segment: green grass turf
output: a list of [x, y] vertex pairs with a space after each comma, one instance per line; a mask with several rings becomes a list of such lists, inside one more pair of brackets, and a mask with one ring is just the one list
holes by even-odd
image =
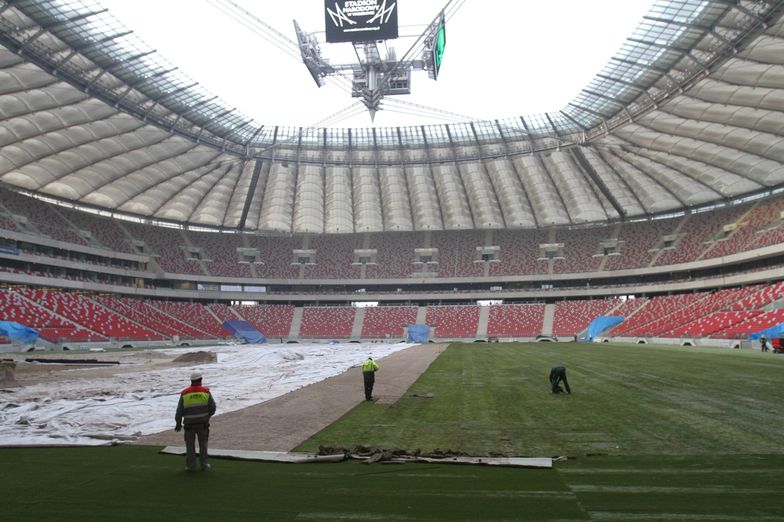
[[280, 521], [411, 520], [434, 521], [513, 521], [643, 520], [647, 521], [702, 520], [739, 521], [784, 520], [781, 480], [784, 461], [783, 455], [732, 455], [725, 457], [589, 457], [557, 463], [553, 470], [424, 464], [386, 465], [351, 461], [338, 464], [279, 464], [213, 459], [213, 472], [183, 472], [184, 458], [158, 454], [158, 447], [119, 446], [90, 448], [46, 448], [0, 449], [2, 505], [0, 519], [5, 522], [54, 520], [65, 521]]
[[[595, 454], [624, 455], [691, 455], [781, 453], [784, 421], [781, 393], [784, 380], [784, 356], [716, 348], [668, 347], [639, 345], [518, 343], [502, 344], [452, 344], [396, 404], [365, 402], [298, 448], [305, 451], [316, 450], [320, 444], [351, 448], [358, 444], [413, 450], [449, 449], [475, 455], [581, 456]], [[548, 381], [549, 369], [556, 364], [565, 364], [572, 395], [551, 395]], [[383, 364], [376, 381], [383, 382]]]
[[354, 461], [338, 464], [285, 464], [213, 460], [213, 472], [182, 472], [184, 458], [158, 455], [154, 447], [121, 447], [0, 450], [3, 470], [0, 486], [3, 493], [2, 520], [6, 522], [54, 520], [107, 521], [164, 521], [209, 520], [217, 521], [360, 520], [517, 520], [522, 506], [535, 519], [545, 520], [552, 515], [564, 520], [585, 520], [585, 514], [559, 475], [548, 470], [497, 469], [434, 465], [367, 465]]
[[[183, 457], [159, 455], [154, 447], [0, 449], [0, 521], [76, 520], [167, 520], [305, 520], [336, 521], [355, 520], [508, 521], [513, 520], [784, 521], [784, 452], [781, 448], [782, 416], [780, 389], [784, 374], [784, 356], [729, 350], [616, 345], [472, 344], [450, 346], [396, 405], [364, 403], [301, 446], [305, 450], [323, 443], [348, 446], [358, 443], [423, 449], [450, 448], [476, 454], [576, 455], [550, 470], [423, 464], [364, 464], [357, 462], [301, 465], [214, 460], [212, 473], [185, 473]], [[574, 393], [570, 396], [550, 396], [546, 378], [551, 364], [565, 363]]]

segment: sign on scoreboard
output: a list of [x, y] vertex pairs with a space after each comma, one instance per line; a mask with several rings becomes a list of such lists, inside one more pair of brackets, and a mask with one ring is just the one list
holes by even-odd
[[397, 2], [393, 0], [325, 0], [325, 15], [326, 39], [327, 43], [350, 42], [365, 42], [398, 38], [398, 27]]

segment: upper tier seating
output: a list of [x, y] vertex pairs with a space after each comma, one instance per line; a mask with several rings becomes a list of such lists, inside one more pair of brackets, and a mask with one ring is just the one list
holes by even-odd
[[377, 250], [376, 264], [367, 266], [367, 278], [405, 278], [418, 269], [415, 265], [415, 249], [424, 247], [423, 234], [414, 232], [395, 232], [384, 234], [370, 234], [370, 248]]
[[426, 323], [435, 329], [435, 336], [441, 338], [472, 338], [476, 337], [478, 328], [480, 308], [476, 305], [432, 305], [427, 307], [426, 316]]
[[542, 334], [545, 308], [544, 304], [524, 304], [518, 305], [510, 304], [508, 305], [494, 305], [489, 308], [487, 335], [491, 337], [533, 337]]
[[26, 218], [29, 224], [45, 236], [62, 241], [81, 245], [85, 245], [86, 241], [77, 232], [63, 217], [54, 205], [29, 197], [8, 191], [0, 188], [1, 204], [10, 212]]
[[742, 208], [732, 208], [720, 213], [706, 212], [688, 216], [684, 224], [678, 231], [678, 239], [673, 243], [673, 247], [663, 250], [656, 260], [655, 265], [665, 265], [676, 264], [696, 260], [713, 245], [707, 242], [721, 234], [724, 225], [734, 222], [743, 212], [747, 207]]
[[156, 257], [157, 262], [164, 271], [171, 273], [194, 274], [205, 275], [198, 261], [186, 259], [187, 247], [184, 236], [182, 231], [158, 227], [145, 226], [134, 223], [124, 223], [123, 225], [130, 231], [134, 238], [145, 243]]
[[353, 307], [341, 306], [328, 307], [312, 306], [304, 306], [302, 320], [300, 331], [300, 337], [304, 338], [321, 339], [345, 339], [351, 336], [357, 310]]
[[17, 228], [15, 221], [9, 216], [3, 213], [1, 208], [0, 210], [0, 229], [15, 231]]
[[389, 337], [398, 338], [406, 336], [406, 326], [415, 323], [418, 309], [416, 306], [378, 306], [366, 308], [361, 334], [362, 338], [385, 338]]
[[237, 249], [243, 247], [242, 237], [238, 234], [232, 234], [197, 232], [188, 232], [189, 241], [193, 245], [202, 248], [201, 256], [210, 275], [219, 276], [247, 278], [252, 277], [250, 266], [247, 262], [240, 263], [240, 256]]
[[600, 229], [559, 230], [556, 234], [556, 243], [563, 243], [563, 259], [555, 259], [553, 266], [553, 273], [593, 272], [598, 270], [602, 258], [596, 255], [600, 253], [600, 242], [608, 239], [608, 229]]
[[[525, 229], [432, 231], [280, 236], [266, 236], [255, 234], [231, 234], [189, 231], [118, 220], [57, 206], [0, 188], [0, 229], [10, 229], [80, 245], [94, 246], [125, 253], [138, 252], [138, 241], [146, 245], [145, 253], [155, 256], [160, 267], [167, 273], [267, 279], [359, 279], [363, 273], [363, 266], [354, 264], [355, 249], [376, 249], [375, 263], [364, 266], [365, 278], [408, 278], [413, 274], [435, 272], [440, 277], [498, 276], [547, 274], [551, 267], [554, 274], [644, 268], [653, 263], [660, 266], [731, 255], [761, 247], [784, 243], [784, 196], [675, 218], [571, 229]], [[497, 259], [490, 263], [477, 262], [477, 247], [500, 246]], [[541, 259], [540, 244], [563, 244], [563, 258]], [[438, 248], [437, 263], [422, 264], [416, 259], [415, 248]], [[315, 264], [297, 264], [294, 249], [315, 250]], [[601, 241], [618, 239], [616, 254], [602, 257]], [[252, 258], [257, 250], [259, 263], [248, 264], [248, 256], [240, 256], [237, 248], [248, 248]], [[664, 238], [674, 234], [673, 246], [665, 248]], [[737, 224], [737, 230], [725, 232], [723, 226]], [[11, 214], [25, 218], [14, 223]], [[90, 232], [88, 241], [79, 231]]]
[[547, 233], [539, 230], [500, 230], [493, 233], [494, 243], [501, 248], [499, 256], [499, 262], [490, 264], [490, 275], [513, 275], [546, 274], [548, 269], [548, 261], [539, 261], [539, 245], [547, 242]]
[[618, 239], [618, 247], [617, 251], [620, 255], [609, 256], [603, 270], [618, 270], [643, 267], [649, 266], [655, 252], [654, 248], [658, 245], [662, 236], [667, 234], [678, 224], [673, 220], [661, 220], [652, 222], [630, 223], [622, 225]]
[[100, 247], [118, 252], [127, 253], [133, 253], [134, 251], [130, 243], [126, 234], [116, 220], [95, 217], [94, 215], [79, 211], [65, 208], [57, 210], [79, 229], [89, 232], [94, 240], [98, 242]]
[[482, 275], [483, 271], [482, 263], [474, 263], [477, 254], [476, 247], [483, 246], [482, 233], [475, 231], [454, 231], [432, 233], [432, 246], [438, 249], [438, 273], [440, 277], [454, 277], [477, 276]]
[[299, 265], [292, 265], [293, 257], [293, 249], [302, 249], [302, 238], [296, 237], [273, 237], [249, 236], [245, 238], [251, 248], [257, 248], [261, 264], [255, 264], [255, 270], [258, 276], [279, 279], [283, 278], [287, 279], [297, 278], [299, 274]]
[[352, 264], [354, 259], [354, 249], [359, 248], [360, 235], [330, 235], [328, 236], [316, 236], [310, 239], [310, 249], [315, 250], [315, 264], [305, 266], [305, 274], [307, 278], [318, 279], [358, 279], [361, 274], [361, 266]]
[[[784, 206], [784, 197], [760, 202], [754, 206], [741, 220], [740, 225], [728, 239], [720, 242], [705, 257], [710, 258], [720, 257], [747, 250], [764, 246], [761, 240], [768, 225], [781, 220], [780, 216]], [[747, 210], [747, 205], [742, 208]]]

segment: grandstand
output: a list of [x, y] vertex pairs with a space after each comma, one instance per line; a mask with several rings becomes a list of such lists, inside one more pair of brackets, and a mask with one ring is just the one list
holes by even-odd
[[607, 337], [726, 345], [784, 320], [784, 8], [779, 2], [708, 2], [700, 6], [682, 0], [656, 0], [648, 17], [595, 79], [562, 111], [494, 120], [392, 128], [308, 128], [262, 125], [237, 113], [155, 59], [136, 65], [128, 49], [147, 49], [113, 17], [90, 2], [5, 2], [0, 13], [0, 98], [0, 317], [37, 328], [48, 345], [211, 342], [230, 338], [222, 322], [244, 318], [274, 342], [293, 340], [402, 340], [407, 324], [430, 323], [434, 340], [534, 339], [538, 336], [571, 339], [601, 314], [626, 318]]

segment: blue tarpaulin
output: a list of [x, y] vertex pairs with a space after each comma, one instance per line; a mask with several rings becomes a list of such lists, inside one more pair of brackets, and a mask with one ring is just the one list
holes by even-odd
[[595, 337], [605, 331], [621, 323], [625, 319], [621, 316], [600, 316], [593, 320], [588, 326], [584, 340], [587, 342], [592, 342]]
[[407, 342], [414, 343], [427, 343], [429, 338], [430, 326], [426, 324], [410, 324], [407, 328]]
[[16, 342], [28, 344], [34, 343], [38, 339], [39, 335], [38, 331], [34, 329], [16, 322], [0, 321], [0, 337], [4, 337]]
[[749, 337], [754, 340], [759, 339], [763, 334], [767, 339], [776, 338], [780, 338], [784, 337], [784, 323], [780, 323], [763, 331], [752, 334]]
[[243, 339], [247, 342], [253, 344], [262, 344], [267, 342], [267, 338], [248, 322], [239, 320], [233, 320], [231, 321], [226, 321], [222, 324], [227, 330], [237, 337]]

